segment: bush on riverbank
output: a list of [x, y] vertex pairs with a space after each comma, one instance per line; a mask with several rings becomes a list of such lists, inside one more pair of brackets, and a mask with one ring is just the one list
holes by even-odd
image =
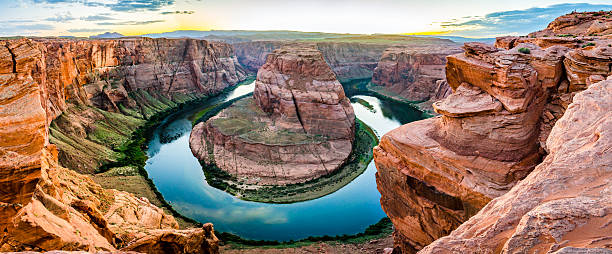
[[367, 242], [373, 239], [377, 239], [385, 237], [389, 235], [393, 232], [393, 226], [390, 219], [385, 217], [375, 224], [371, 225], [363, 232], [352, 235], [343, 235], [331, 236], [327, 235], [321, 236], [311, 236], [307, 238], [295, 241], [294, 240], [286, 241], [254, 240], [245, 239], [233, 234], [225, 232], [215, 232], [216, 236], [225, 244], [229, 245], [233, 248], [242, 249], [255, 247], [262, 248], [293, 248], [310, 245], [319, 242], [326, 242], [349, 243], [351, 244]]

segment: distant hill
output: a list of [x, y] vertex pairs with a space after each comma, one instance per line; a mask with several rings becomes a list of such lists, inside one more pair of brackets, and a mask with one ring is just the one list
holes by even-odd
[[100, 34], [91, 36], [88, 38], [97, 39], [101, 39], [116, 38], [120, 38], [125, 36], [121, 34], [116, 32], [107, 32]]
[[468, 42], [478, 42], [490, 44], [494, 44], [495, 40], [495, 38], [472, 38], [456, 36], [451, 36], [431, 35], [413, 35], [411, 36], [420, 37], [435, 38], [448, 39], [453, 41], [457, 43], [461, 43], [462, 44]]
[[253, 41], [293, 40], [302, 41], [346, 41], [359, 42], [382, 43], [398, 43], [400, 44], [417, 42], [419, 38], [423, 39], [422, 43], [427, 43], [427, 39], [432, 39], [436, 38], [450, 41], [461, 44], [468, 42], [481, 42], [491, 44], [495, 42], [495, 38], [469, 38], [457, 36], [415, 35], [372, 34], [374, 35], [354, 34], [326, 33], [320, 32], [306, 32], [282, 30], [266, 31], [234, 30], [210, 30], [206, 31], [196, 30], [179, 30], [170, 32], [145, 34], [139, 36], [154, 38], [190, 38], [205, 39], [215, 41], [224, 41], [228, 43], [235, 43]]
[[211, 30], [207, 31], [191, 30], [177, 30], [177, 31], [161, 33], [146, 34], [140, 35], [144, 37], [157, 38], [182, 38], [186, 37], [191, 38], [206, 38], [214, 40], [244, 41], [263, 40], [296, 40], [313, 39], [336, 38], [354, 36], [358, 34], [339, 34], [333, 33], [311, 32], [289, 31], [282, 30], [272, 31], [260, 31], [238, 30]]

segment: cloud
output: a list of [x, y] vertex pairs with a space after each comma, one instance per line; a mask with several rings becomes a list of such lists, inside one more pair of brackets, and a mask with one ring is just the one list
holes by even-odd
[[166, 21], [164, 20], [151, 20], [149, 21], [131, 21], [113, 22], [101, 22], [96, 24], [99, 25], [106, 26], [115, 25], [121, 25], [119, 26], [126, 25], [142, 25], [158, 23]]
[[165, 12], [161, 12], [160, 14], [164, 15], [179, 14], [192, 14], [196, 12], [194, 11], [169, 11]]
[[120, 0], [114, 4], [110, 4], [104, 5], [115, 11], [126, 12], [141, 11], [145, 10], [152, 11], [158, 11], [163, 7], [173, 5], [175, 1], [173, 0]]
[[114, 20], [115, 18], [109, 16], [107, 16], [111, 14], [98, 14], [100, 15], [95, 15], [83, 17], [80, 18], [80, 20], [89, 21], [101, 21]]
[[557, 17], [575, 11], [589, 11], [608, 10], [612, 9], [612, 5], [600, 4], [596, 5], [583, 3], [573, 4], [559, 4], [541, 8], [537, 7], [521, 10], [506, 11], [490, 13], [483, 16], [477, 16], [465, 17], [460, 20], [453, 20], [437, 23], [442, 27], [452, 31], [452, 35], [468, 36], [475, 37], [493, 37], [503, 35], [524, 35], [534, 31], [543, 29], [552, 21]]
[[79, 28], [77, 29], [68, 29], [68, 32], [75, 33], [82, 33], [99, 32], [105, 31], [108, 29], [92, 28]]
[[67, 12], [63, 14], [57, 14], [53, 17], [46, 18], [45, 20], [48, 21], [59, 22], [63, 22], [75, 20], [75, 19], [70, 12]]
[[83, 5], [91, 7], [105, 7], [109, 8], [114, 11], [125, 12], [150, 11], [157, 11], [164, 7], [172, 5], [175, 3], [175, 0], [119, 0], [114, 3], [106, 3], [98, 1], [69, 0], [33, 0], [34, 3], [56, 4], [71, 3], [83, 4]]

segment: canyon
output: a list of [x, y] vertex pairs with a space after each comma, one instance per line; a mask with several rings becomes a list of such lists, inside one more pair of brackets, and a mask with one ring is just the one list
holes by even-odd
[[[181, 229], [174, 217], [144, 198], [122, 191], [103, 188], [88, 177], [75, 172], [92, 172], [108, 154], [94, 152], [98, 157], [88, 157], [82, 155], [97, 148], [104, 151], [112, 151], [112, 142], [118, 143], [123, 140], [101, 140], [91, 133], [111, 129], [120, 135], [115, 135], [126, 140], [137, 125], [164, 109], [164, 105], [176, 104], [218, 92], [245, 78], [244, 73], [233, 56], [230, 45], [188, 39], [174, 40], [138, 38], [139, 39], [84, 41], [65, 40], [25, 39], [3, 41], [0, 49], [1, 97], [0, 117], [3, 123], [0, 127], [0, 188], [2, 192], [0, 203], [0, 251], [39, 251], [56, 250], [111, 251], [124, 250], [154, 253], [164, 251], [214, 253], [218, 251], [218, 242], [211, 224], [206, 224], [199, 228]], [[112, 125], [98, 125], [105, 119], [112, 119]], [[73, 144], [62, 141], [77, 139]], [[132, 125], [122, 126], [123, 121]], [[75, 166], [68, 169], [63, 166]]]
[[299, 44], [308, 44], [322, 52], [325, 61], [330, 65], [337, 78], [342, 82], [354, 79], [372, 78], [373, 73], [385, 51], [390, 48], [398, 48], [416, 51], [424, 53], [431, 49], [438, 49], [455, 47], [458, 48], [458, 44], [446, 39], [410, 37], [408, 36], [384, 35], [374, 35], [372, 36], [358, 36], [330, 39], [325, 39], [317, 42], [299, 41], [256, 41], [233, 43], [237, 59], [241, 65], [251, 72], [256, 72], [266, 61], [266, 56], [274, 50], [286, 45]]
[[612, 213], [609, 204], [610, 155], [603, 151], [610, 149], [610, 142], [606, 140], [610, 107], [610, 81], [604, 81], [611, 73], [610, 19], [606, 12], [573, 13], [557, 18], [544, 30], [522, 37], [499, 37], [494, 46], [480, 43], [465, 43], [464, 52], [447, 57], [446, 79], [453, 92], [446, 98], [433, 103], [433, 108], [441, 116], [407, 124], [384, 135], [374, 153], [377, 169], [377, 182], [383, 208], [395, 226], [394, 239], [395, 251], [403, 253], [459, 253], [463, 252], [492, 253], [554, 252], [563, 253], [575, 252], [579, 248], [611, 247], [609, 218]]
[[215, 164], [222, 170], [240, 179], [247, 184], [264, 184], [281, 185], [305, 182], [333, 172], [346, 162], [352, 150], [355, 131], [355, 115], [341, 85], [319, 51], [306, 45], [282, 46], [268, 55], [266, 63], [259, 69], [252, 98], [241, 99], [212, 118], [195, 126], [190, 137], [190, 147], [197, 158], [209, 164]]
[[[157, 124], [178, 111], [224, 93], [257, 72], [253, 96], [238, 100], [209, 120], [195, 124], [189, 138], [190, 149], [200, 161], [214, 165], [250, 186], [300, 184], [336, 172], [350, 157], [360, 125], [340, 81], [373, 78], [365, 90], [400, 101], [424, 102], [417, 107], [435, 112], [439, 116], [410, 123], [384, 134], [373, 152], [381, 207], [394, 225], [392, 253], [607, 253], [612, 247], [612, 180], [610, 131], [612, 127], [612, 12], [569, 13], [554, 20], [546, 29], [523, 36], [497, 37], [495, 44], [467, 43], [462, 47], [448, 40], [390, 35], [351, 36], [303, 41], [251, 41], [232, 44], [193, 39], [133, 38], [91, 40], [31, 38], [0, 40], [0, 251], [90, 251], [161, 253], [211, 253], [239, 251], [222, 245], [211, 223], [199, 224], [178, 215], [163, 199], [145, 171], [147, 135]], [[368, 244], [329, 246], [325, 243], [301, 247], [298, 251], [378, 251], [391, 240], [385, 239]], [[252, 249], [253, 253], [290, 251]], [[370, 110], [375, 108], [362, 98], [361, 104]]]
[[371, 89], [395, 99], [416, 102], [428, 101], [429, 104], [446, 97], [452, 92], [445, 78], [445, 74], [446, 56], [461, 52], [461, 47], [446, 46], [438, 47], [432, 46], [432, 47], [421, 49], [416, 49], [397, 47], [388, 48], [383, 53], [379, 62], [373, 72]]

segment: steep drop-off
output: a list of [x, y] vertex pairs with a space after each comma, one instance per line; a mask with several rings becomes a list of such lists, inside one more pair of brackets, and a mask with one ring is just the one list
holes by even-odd
[[[147, 200], [122, 191], [104, 189], [87, 177], [60, 166], [58, 159], [63, 152], [79, 158], [79, 153], [88, 151], [88, 146], [69, 147], [64, 143], [51, 144], [49, 128], [54, 118], [53, 127], [64, 136], [64, 140], [80, 138], [97, 142], [121, 142], [102, 135], [96, 141], [91, 134], [102, 126], [126, 136], [155, 112], [153, 105], [142, 105], [137, 95], [156, 94], [155, 100], [165, 100], [166, 105], [198, 97], [202, 94], [215, 93], [243, 78], [243, 72], [238, 69], [230, 47], [225, 44], [210, 44], [206, 41], [188, 40], [138, 39], [89, 41], [20, 39], [0, 42], [0, 139], [0, 251], [40, 251], [55, 250], [114, 251], [118, 249], [149, 252], [169, 251], [188, 253], [198, 252], [215, 253], [219, 247], [211, 224], [199, 229], [179, 230], [175, 219]], [[97, 168], [100, 164], [86, 162], [80, 170]]]
[[445, 74], [446, 56], [461, 52], [461, 48], [448, 45], [444, 47], [434, 46], [417, 50], [409, 48], [397, 47], [388, 48], [383, 54], [373, 72], [371, 89], [393, 97], [399, 97], [403, 100], [412, 101], [434, 101], [445, 98], [452, 92], [445, 79]]
[[[537, 38], [538, 34], [554, 34], [561, 27], [589, 27], [582, 23], [609, 23], [610, 19], [600, 13], [574, 13], [558, 18], [545, 30], [528, 37], [500, 37], [494, 47], [478, 43], [466, 43], [463, 53], [449, 56], [446, 68], [446, 77], [453, 93], [445, 99], [432, 105], [440, 117], [411, 123], [390, 132], [383, 137], [374, 154], [378, 170], [377, 181], [383, 208], [395, 225], [395, 246], [398, 251], [413, 253], [435, 240], [448, 234], [493, 199], [510, 191], [523, 193], [515, 198], [538, 196], [536, 189], [516, 184], [533, 170], [547, 152], [552, 152], [548, 135], [558, 119], [562, 117], [576, 93], [610, 75], [609, 64], [610, 38], [595, 35], [566, 39], [560, 36]], [[485, 246], [466, 240], [452, 248], [486, 253], [501, 251], [493, 237], [509, 237], [512, 232], [519, 232], [520, 228], [497, 219], [502, 215], [491, 213], [480, 215], [478, 222], [492, 226], [497, 221], [505, 234], [494, 227], [483, 229], [496, 234], [484, 235], [470, 231], [473, 237], [493, 243]], [[496, 198], [497, 205], [505, 211], [512, 204]], [[430, 252], [435, 253], [444, 250], [444, 244], [440, 243]], [[597, 122], [599, 108], [595, 110], [591, 120]], [[570, 178], [574, 175], [561, 172], [562, 177]], [[605, 163], [605, 156], [595, 163]], [[609, 183], [603, 183], [603, 189], [609, 188]], [[584, 16], [594, 17], [589, 19], [575, 18]], [[551, 180], [552, 185], [564, 183]], [[580, 166], [568, 164], [569, 169]], [[602, 101], [602, 108], [610, 107]], [[570, 208], [566, 213], [575, 213]], [[602, 97], [596, 100], [610, 100]]]
[[185, 102], [217, 93], [245, 78], [245, 74], [233, 55], [231, 46], [221, 43], [210, 43], [205, 41], [188, 39], [178, 40], [137, 38], [133, 39], [90, 41], [48, 40], [40, 41], [45, 58], [47, 68], [44, 75], [49, 88], [47, 99], [51, 119], [57, 118], [51, 125], [51, 141], [58, 146], [60, 162], [65, 166], [83, 173], [90, 173], [103, 164], [116, 161], [120, 157], [112, 150], [117, 150], [130, 136], [134, 129], [156, 114]]
[[307, 46], [298, 45], [283, 47], [269, 54], [266, 62], [258, 72], [253, 98], [242, 99], [206, 122], [197, 124], [191, 134], [190, 147], [197, 158], [208, 163], [215, 164], [222, 170], [249, 184], [265, 184], [280, 185], [303, 182], [334, 172], [345, 162], [351, 153], [355, 130], [355, 116], [349, 100], [345, 95], [342, 87], [318, 50]]
[[[426, 51], [430, 46], [451, 47], [458, 47], [452, 41], [434, 38], [419, 38], [403, 36], [371, 36], [367, 37], [344, 38], [337, 41], [331, 39], [309, 43], [314, 47], [321, 51], [325, 60], [329, 65], [340, 81], [346, 81], [356, 79], [371, 78], [374, 70], [377, 66], [383, 52], [388, 48], [396, 46], [417, 51]], [[266, 61], [266, 56], [274, 50], [286, 45], [294, 44], [297, 42], [287, 41], [252, 41], [231, 44], [234, 48], [238, 60], [244, 67], [252, 72], [256, 72]]]

